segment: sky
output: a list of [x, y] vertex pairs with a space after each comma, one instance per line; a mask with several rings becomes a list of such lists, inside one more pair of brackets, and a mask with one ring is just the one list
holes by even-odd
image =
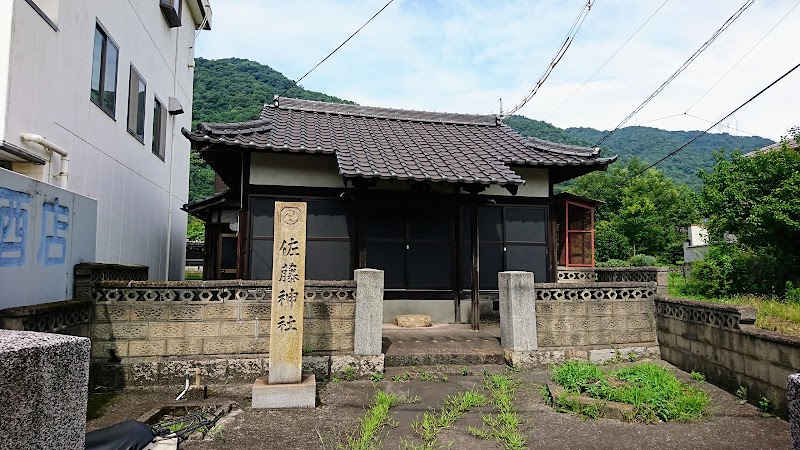
[[[501, 98], [504, 112], [521, 101], [537, 82], [563, 41], [585, 2], [581, 0], [396, 0], [349, 42], [300, 83], [304, 88], [350, 100], [362, 105], [445, 112], [486, 114], [499, 112]], [[540, 90], [518, 113], [562, 128], [583, 126], [604, 130], [613, 129], [668, 78], [743, 4], [743, 0], [595, 0], [573, 43]], [[641, 112], [628, 123], [672, 130], [704, 130], [796, 65], [800, 59], [800, 0], [758, 0]], [[385, 4], [387, 0], [212, 0], [212, 30], [199, 33], [195, 55], [211, 59], [239, 57], [265, 64], [296, 81], [342, 42]], [[713, 130], [738, 135], [757, 135], [776, 140], [785, 135], [788, 128], [800, 124], [800, 68]], [[659, 12], [584, 86], [585, 81], [663, 4]]]

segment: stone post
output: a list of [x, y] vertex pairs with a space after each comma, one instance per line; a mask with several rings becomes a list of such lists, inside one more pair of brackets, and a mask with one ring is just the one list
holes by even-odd
[[800, 373], [796, 373], [788, 377], [787, 396], [787, 400], [789, 411], [790, 430], [792, 439], [793, 449], [796, 450], [800, 450]]
[[669, 275], [669, 268], [660, 266], [655, 268], [657, 285], [656, 292], [657, 297], [665, 297], [668, 295]]
[[383, 270], [367, 269], [355, 269], [356, 293], [355, 324], [354, 339], [354, 355], [380, 355], [382, 351], [383, 298], [384, 290], [384, 274]]
[[532, 352], [538, 350], [535, 305], [534, 274], [530, 272], [511, 271], [498, 273], [501, 335], [501, 344], [508, 359], [508, 354]]
[[0, 441], [2, 448], [25, 449], [84, 449], [86, 409], [87, 404], [90, 340], [86, 338], [46, 333], [0, 330], [0, 396], [3, 406], [3, 424], [0, 428]]

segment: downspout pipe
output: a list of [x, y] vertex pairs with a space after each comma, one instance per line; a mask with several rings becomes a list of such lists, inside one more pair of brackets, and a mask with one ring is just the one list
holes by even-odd
[[67, 150], [48, 140], [40, 135], [22, 132], [19, 137], [24, 141], [28, 141], [34, 143], [39, 144], [50, 152], [59, 154], [61, 158], [61, 161], [59, 177], [59, 187], [67, 189], [69, 172], [69, 156]]

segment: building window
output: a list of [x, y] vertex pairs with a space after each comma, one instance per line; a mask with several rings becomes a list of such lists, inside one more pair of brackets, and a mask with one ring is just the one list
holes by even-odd
[[[548, 279], [547, 235], [548, 209], [543, 206], [509, 206], [481, 206], [478, 210], [478, 228], [480, 289], [494, 290], [498, 288], [497, 272], [508, 271], [526, 271], [533, 272], [538, 283]], [[471, 285], [471, 254], [469, 208], [464, 207], [461, 214], [461, 289], [469, 289]]]
[[95, 29], [90, 98], [93, 102], [114, 119], [115, 113], [117, 82], [117, 72], [119, 47], [116, 44], [108, 35], [98, 22]]
[[171, 29], [172, 28], [181, 26], [181, 10], [182, 0], [159, 0], [160, 7], [165, 18]]
[[386, 288], [433, 289], [453, 289], [453, 211], [449, 208], [437, 206], [433, 207], [419, 205], [412, 208], [401, 204], [386, 204], [382, 205], [371, 205], [368, 211], [366, 230], [366, 261], [367, 267], [384, 270]]
[[[338, 199], [311, 199], [307, 200], [294, 198], [285, 201], [306, 201], [307, 207], [306, 280], [352, 280], [353, 253], [351, 237], [353, 233], [352, 219], [349, 205]], [[250, 279], [272, 279], [275, 198], [259, 197], [252, 197], [250, 207], [251, 214]]]
[[130, 70], [129, 96], [128, 99], [128, 118], [127, 127], [129, 132], [141, 142], [144, 143], [144, 130], [146, 95], [146, 83], [132, 64]]
[[152, 147], [153, 153], [163, 160], [165, 159], [165, 144], [166, 138], [167, 116], [166, 109], [162, 103], [156, 97], [154, 101], [153, 128]]

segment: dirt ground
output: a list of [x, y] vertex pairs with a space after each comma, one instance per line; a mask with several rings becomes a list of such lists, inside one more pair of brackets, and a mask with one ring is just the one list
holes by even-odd
[[[366, 381], [318, 382], [318, 406], [312, 410], [255, 410], [250, 408], [250, 385], [212, 386], [208, 403], [217, 404], [230, 400], [236, 401], [243, 410], [224, 421], [221, 432], [210, 440], [190, 440], [182, 445], [181, 449], [335, 449], [355, 430], [376, 390], [421, 397], [418, 403], [399, 405], [389, 411], [397, 426], [387, 429], [381, 448], [401, 449], [403, 439], [418, 445], [424, 443], [412, 431], [410, 423], [432, 408], [440, 409], [446, 397], [482, 384], [482, 370], [503, 370], [501, 366], [474, 366], [466, 377], [461, 374], [461, 368], [439, 367], [440, 372], [449, 372], [447, 381], [372, 382]], [[544, 449], [735, 449], [781, 449], [791, 447], [788, 423], [777, 418], [764, 416], [752, 405], [739, 403], [738, 398], [708, 383], [699, 384], [712, 396], [710, 417], [691, 423], [661, 423], [653, 425], [626, 423], [610, 419], [582, 419], [576, 415], [557, 412], [545, 403], [539, 389], [550, 377], [545, 370], [514, 373], [521, 384], [515, 403], [529, 448]], [[160, 389], [126, 390], [115, 397], [103, 408], [100, 417], [87, 422], [87, 430], [93, 430], [128, 419], [135, 419], [155, 407], [170, 403], [176, 392]], [[482, 427], [481, 415], [494, 411], [489, 407], [482, 407], [468, 413], [451, 428], [440, 432], [438, 442], [443, 448], [462, 449], [502, 448], [497, 443], [470, 436], [468, 426]], [[391, 368], [386, 378], [408, 371], [413, 372], [415, 368]], [[689, 375], [665, 363], [686, 382], [691, 382]]]

